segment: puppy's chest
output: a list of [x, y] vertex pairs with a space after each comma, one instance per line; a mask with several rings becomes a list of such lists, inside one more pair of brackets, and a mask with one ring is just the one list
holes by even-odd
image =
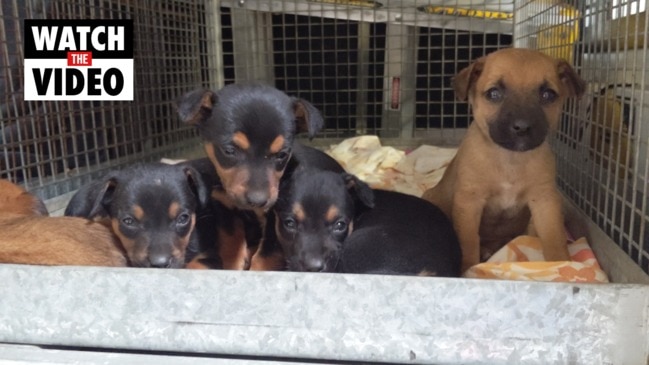
[[520, 184], [517, 184], [513, 182], [503, 182], [493, 188], [486, 202], [485, 209], [485, 213], [489, 215], [499, 216], [501, 218], [509, 218], [518, 215], [527, 205], [524, 198], [524, 191]]

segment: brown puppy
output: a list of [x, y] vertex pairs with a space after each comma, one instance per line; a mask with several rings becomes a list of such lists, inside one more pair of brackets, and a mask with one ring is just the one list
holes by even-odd
[[42, 201], [16, 185], [6, 180], [0, 180], [0, 259], [1, 263], [48, 265], [118, 266], [126, 266], [127, 262], [118, 240], [114, 236], [109, 228], [101, 224], [84, 219], [69, 217], [49, 217]]
[[585, 84], [566, 61], [554, 59], [537, 51], [525, 49], [502, 49], [482, 58], [460, 72], [453, 80], [453, 86], [459, 100], [469, 99], [475, 120], [468, 129], [455, 157], [448, 167], [440, 183], [424, 193], [423, 198], [439, 206], [452, 220], [463, 251], [463, 271], [480, 262], [481, 256], [487, 256], [515, 237], [526, 232], [529, 225], [542, 241], [545, 259], [549, 261], [569, 260], [562, 214], [562, 199], [555, 185], [556, 171], [554, 155], [547, 140], [549, 132], [557, 128], [564, 103], [567, 97], [582, 96]]

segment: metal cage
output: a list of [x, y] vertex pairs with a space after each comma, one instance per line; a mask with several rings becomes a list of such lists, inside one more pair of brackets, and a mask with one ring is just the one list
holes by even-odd
[[559, 184], [567, 196], [620, 247], [645, 273], [649, 273], [649, 212], [648, 177], [649, 125], [646, 121], [649, 110], [649, 78], [646, 60], [649, 54], [646, 37], [647, 14], [645, 1], [591, 1], [565, 2], [553, 5], [546, 5], [531, 1], [523, 2], [517, 5], [517, 17], [514, 46], [538, 48], [553, 56], [566, 58], [575, 64], [581, 75], [588, 83], [588, 91], [579, 103], [568, 105], [555, 144], [558, 155]]
[[[566, 106], [559, 131], [553, 141], [558, 161], [560, 186], [577, 221], [614, 284], [602, 285], [535, 283], [505, 281], [286, 273], [166, 271], [0, 265], [0, 346], [0, 360], [32, 362], [110, 361], [184, 363], [285, 363], [507, 363], [646, 363], [649, 353], [649, 286], [623, 283], [649, 283], [649, 163], [647, 10], [644, 0], [545, 1], [541, 0], [480, 1], [468, 0], [40, 0], [6, 0], [0, 6], [0, 177], [13, 180], [45, 199], [51, 212], [63, 208], [72, 192], [110, 168], [162, 157], [189, 157], [202, 152], [195, 131], [179, 122], [172, 102], [184, 92], [199, 86], [217, 88], [229, 83], [258, 80], [308, 100], [323, 112], [327, 127], [313, 143], [322, 147], [347, 137], [365, 134], [379, 135], [386, 144], [407, 148], [422, 144], [457, 145], [471, 120], [468, 105], [454, 98], [450, 78], [477, 58], [504, 47], [530, 47], [570, 61], [588, 83], [588, 94]], [[134, 19], [135, 100], [131, 102], [25, 101], [23, 95], [23, 19]]]
[[[66, 1], [35, 0], [26, 2], [2, 1], [0, 9], [0, 46], [2, 57], [0, 63], [0, 176], [23, 184], [46, 200], [75, 190], [82, 184], [99, 175], [103, 170], [139, 160], [148, 160], [185, 153], [196, 145], [195, 131], [179, 124], [172, 104], [175, 98], [188, 88], [214, 84], [216, 71], [208, 65], [209, 58], [214, 58], [215, 46], [207, 38], [214, 39], [215, 12], [210, 12], [202, 3], [182, 1], [160, 2], [154, 1]], [[134, 19], [135, 96], [133, 102], [87, 101], [25, 101], [23, 91], [23, 19]]]

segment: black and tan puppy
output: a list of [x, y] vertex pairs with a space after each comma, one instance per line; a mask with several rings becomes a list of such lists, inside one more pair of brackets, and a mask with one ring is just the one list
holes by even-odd
[[49, 217], [44, 205], [40, 199], [7, 180], [0, 180], [0, 262], [18, 264], [47, 265], [104, 266], [122, 267], [128, 264], [121, 244], [109, 228], [99, 223], [76, 217]]
[[[209, 192], [199, 173], [190, 166], [152, 163], [132, 165], [122, 170], [111, 172], [101, 179], [82, 187], [73, 197], [66, 209], [65, 215], [83, 217], [97, 220], [108, 219], [114, 233], [122, 243], [132, 266], [141, 267], [179, 268], [184, 266], [187, 251], [194, 254], [201, 250], [199, 246], [202, 238], [195, 233], [196, 221], [205, 217], [204, 208], [209, 198]], [[208, 226], [214, 224], [206, 222]]]
[[459, 73], [453, 80], [453, 86], [459, 100], [468, 100], [472, 107], [474, 118], [455, 156], [438, 185], [424, 193], [423, 197], [437, 205], [452, 219], [463, 251], [463, 271], [480, 262], [482, 254], [484, 258], [518, 235], [525, 233], [531, 220], [535, 232], [542, 242], [545, 259], [549, 261], [569, 260], [562, 214], [562, 199], [555, 184], [556, 174], [555, 159], [548, 141], [549, 133], [557, 128], [565, 98], [583, 95], [585, 84], [566, 61], [554, 59], [537, 51], [525, 49], [504, 49], [483, 57]]
[[277, 199], [280, 180], [284, 176], [289, 176], [299, 166], [311, 166], [343, 172], [342, 167], [325, 153], [294, 141], [294, 134], [304, 132], [311, 138], [323, 127], [323, 120], [319, 111], [305, 100], [291, 97], [271, 86], [255, 83], [245, 84], [231, 84], [217, 91], [203, 89], [190, 92], [182, 96], [178, 103], [178, 111], [182, 121], [198, 127], [206, 153], [216, 172], [219, 182], [211, 196], [231, 211], [231, 223], [221, 222], [224, 227], [218, 234], [223, 238], [220, 247], [227, 268], [260, 270], [276, 268], [277, 258], [266, 260], [252, 258], [258, 247], [266, 213]]
[[279, 242], [286, 258], [287, 270], [296, 271], [395, 274], [459, 277], [461, 257], [458, 241], [449, 219], [435, 206], [419, 198], [395, 192], [372, 189], [353, 175], [306, 169], [297, 173], [282, 185], [280, 197], [273, 209], [274, 229], [268, 229], [266, 240], [275, 240]]
[[294, 135], [298, 132], [306, 132], [311, 138], [323, 127], [323, 120], [318, 110], [305, 100], [291, 97], [273, 87], [261, 84], [231, 84], [216, 92], [209, 90], [197, 90], [184, 95], [178, 103], [179, 115], [184, 122], [198, 126], [206, 153], [216, 170], [223, 186], [223, 190], [232, 204], [243, 209], [257, 209], [266, 210], [272, 206], [277, 198], [279, 181], [292, 158], [310, 164], [322, 165], [326, 168], [341, 170], [340, 166], [330, 157], [322, 152], [294, 142]]

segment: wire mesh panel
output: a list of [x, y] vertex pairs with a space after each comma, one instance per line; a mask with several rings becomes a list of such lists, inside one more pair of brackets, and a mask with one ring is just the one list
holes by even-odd
[[[179, 125], [172, 103], [181, 93], [201, 85], [207, 86], [217, 82], [215, 66], [208, 61], [214, 58], [214, 46], [215, 32], [213, 18], [216, 12], [210, 12], [209, 2], [180, 0], [174, 1], [31, 0], [27, 1], [3, 1], [0, 10], [0, 165], [1, 177], [22, 183], [43, 198], [50, 198], [75, 189], [84, 182], [108, 168], [137, 160], [157, 158], [179, 152], [196, 144], [195, 132], [190, 128]], [[23, 90], [23, 19], [132, 19], [134, 23], [135, 96], [133, 101], [25, 101]]]
[[[230, 1], [222, 1], [225, 82], [259, 80], [270, 83], [290, 94], [310, 100], [323, 112], [326, 122], [325, 137], [342, 137], [365, 134], [411, 139], [415, 137], [436, 137], [437, 143], [453, 143], [470, 121], [467, 104], [456, 102], [449, 79], [472, 61], [493, 50], [511, 45], [513, 1], [467, 1], [463, 0], [436, 2], [411, 0], [347, 1], [315, 0], [310, 1], [284, 0]], [[229, 69], [228, 62], [235, 65]]]
[[516, 45], [537, 48], [554, 56], [566, 58], [574, 64], [588, 84], [587, 92], [580, 102], [568, 105], [556, 144], [559, 155], [560, 185], [569, 197], [631, 257], [645, 272], [649, 273], [648, 157], [649, 126], [646, 122], [649, 112], [649, 75], [647, 67], [647, 20], [646, 1], [642, 0], [568, 1], [561, 4], [533, 1], [522, 1], [517, 4]]

